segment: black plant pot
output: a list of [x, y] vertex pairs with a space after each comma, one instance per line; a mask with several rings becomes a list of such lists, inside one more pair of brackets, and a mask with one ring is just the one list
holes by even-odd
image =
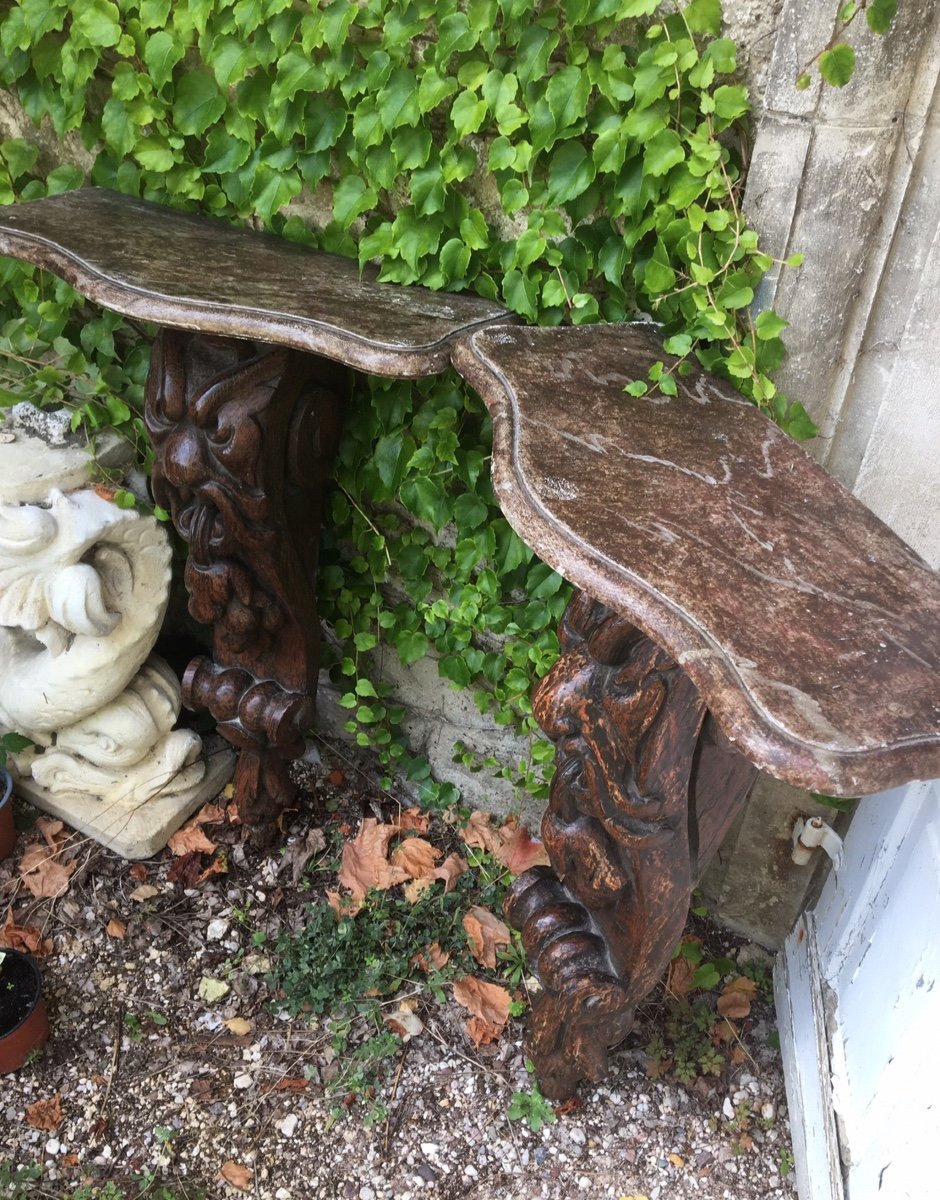
[[8, 949], [0, 951], [3, 957], [0, 963], [0, 1074], [12, 1072], [23, 1066], [33, 1053], [46, 1044], [49, 1032], [46, 1009], [41, 993], [41, 977], [38, 969], [30, 957], [16, 950]]

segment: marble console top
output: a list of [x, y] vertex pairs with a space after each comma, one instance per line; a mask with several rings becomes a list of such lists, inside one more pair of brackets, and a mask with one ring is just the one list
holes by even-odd
[[634, 621], [682, 663], [727, 734], [757, 765], [798, 786], [849, 796], [940, 775], [940, 576], [770, 421], [724, 384], [699, 372], [679, 382], [679, 396], [633, 398], [622, 390], [665, 354], [652, 326], [618, 325], [549, 329], [523, 327], [496, 305], [473, 297], [379, 284], [352, 262], [108, 192], [85, 190], [0, 210], [0, 252], [47, 267], [105, 306], [158, 323], [290, 345], [375, 373], [406, 377], [435, 373], [452, 362], [484, 398], [494, 418], [493, 477], [500, 504], [519, 535], [565, 577]]
[[329, 357], [361, 370], [400, 378], [435, 374], [449, 364], [449, 341], [484, 324], [515, 319], [505, 308], [470, 294], [438, 292], [375, 282], [376, 269], [368, 266], [361, 274], [354, 260], [317, 252], [285, 240], [100, 189], [83, 189], [0, 209], [0, 252], [48, 268], [104, 307], [163, 325], [281, 344]]

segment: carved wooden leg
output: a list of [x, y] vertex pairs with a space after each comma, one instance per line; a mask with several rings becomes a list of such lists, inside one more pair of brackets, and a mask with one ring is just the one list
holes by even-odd
[[175, 527], [190, 547], [185, 576], [193, 618], [213, 627], [213, 658], [195, 658], [183, 678], [183, 700], [189, 708], [207, 708], [219, 723], [219, 731], [241, 751], [235, 778], [235, 798], [244, 821], [257, 824], [273, 817], [295, 794], [286, 764], [304, 751], [304, 733], [313, 722], [320, 636], [315, 594], [322, 486], [330, 474], [337, 439], [343, 370], [335, 364], [282, 348], [257, 347], [246, 341], [163, 329], [155, 343], [146, 396], [146, 424], [155, 448], [153, 491], [158, 503], [170, 511]]
[[690, 892], [700, 872], [701, 850], [711, 853], [743, 803], [756, 771], [717, 730], [690, 680], [664, 651], [624, 619], [581, 592], [574, 597], [561, 625], [562, 657], [535, 693], [535, 717], [556, 746], [556, 771], [541, 832], [553, 867], [529, 870], [516, 881], [505, 906], [508, 919], [518, 928], [543, 988], [533, 1003], [528, 1044], [543, 1091], [554, 1100], [568, 1097], [582, 1078], [597, 1082], [606, 1073], [608, 1050], [630, 1032], [634, 1008], [661, 976], [681, 935], [687, 915]]

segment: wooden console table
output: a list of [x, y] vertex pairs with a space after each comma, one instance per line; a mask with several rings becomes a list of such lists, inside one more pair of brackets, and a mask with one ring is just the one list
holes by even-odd
[[190, 546], [186, 577], [193, 616], [214, 627], [213, 656], [195, 659], [183, 679], [186, 704], [208, 709], [240, 753], [235, 795], [246, 820], [267, 820], [294, 795], [287, 770], [313, 720], [318, 643], [315, 589], [320, 502], [338, 437], [348, 369], [403, 378], [434, 374], [452, 363], [481, 395], [494, 418], [494, 489], [509, 522], [537, 554], [579, 588], [562, 622], [562, 658], [536, 691], [536, 718], [557, 747], [557, 768], [542, 831], [552, 864], [519, 877], [506, 904], [544, 987], [533, 1007], [529, 1046], [546, 1096], [564, 1099], [582, 1079], [600, 1079], [609, 1050], [629, 1032], [634, 1008], [661, 975], [684, 926], [690, 892], [743, 803], [758, 767], [808, 789], [853, 796], [940, 774], [940, 576], [768, 420], [723, 383], [698, 371], [677, 381], [679, 396], [630, 397], [622, 389], [667, 355], [648, 324], [534, 329], [484, 299], [377, 283], [355, 263], [108, 192], [83, 190], [0, 210], [0, 252], [51, 269], [100, 305], [159, 324], [147, 392], [146, 422], [155, 446], [154, 493]]

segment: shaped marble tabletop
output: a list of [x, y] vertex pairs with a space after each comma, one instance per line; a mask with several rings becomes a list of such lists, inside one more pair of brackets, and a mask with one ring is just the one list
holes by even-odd
[[436, 373], [448, 365], [451, 339], [488, 323], [515, 319], [501, 306], [475, 296], [379, 283], [373, 266], [360, 273], [356, 261], [311, 250], [275, 236], [235, 228], [222, 221], [192, 215], [102, 189], [81, 189], [0, 210], [0, 252], [48, 268], [102, 306], [165, 326], [257, 340], [322, 355], [363, 371], [398, 377], [414, 377]]
[[500, 505], [520, 536], [566, 578], [634, 622], [671, 654], [690, 676], [727, 735], [755, 764], [798, 786], [849, 796], [872, 792], [915, 778], [940, 776], [940, 576], [764, 415], [719, 381], [701, 372], [677, 380], [679, 395], [633, 397], [622, 390], [665, 354], [653, 327], [635, 324], [552, 329], [507, 327], [476, 332], [455, 348], [454, 364], [484, 397], [494, 418], [493, 482]]

